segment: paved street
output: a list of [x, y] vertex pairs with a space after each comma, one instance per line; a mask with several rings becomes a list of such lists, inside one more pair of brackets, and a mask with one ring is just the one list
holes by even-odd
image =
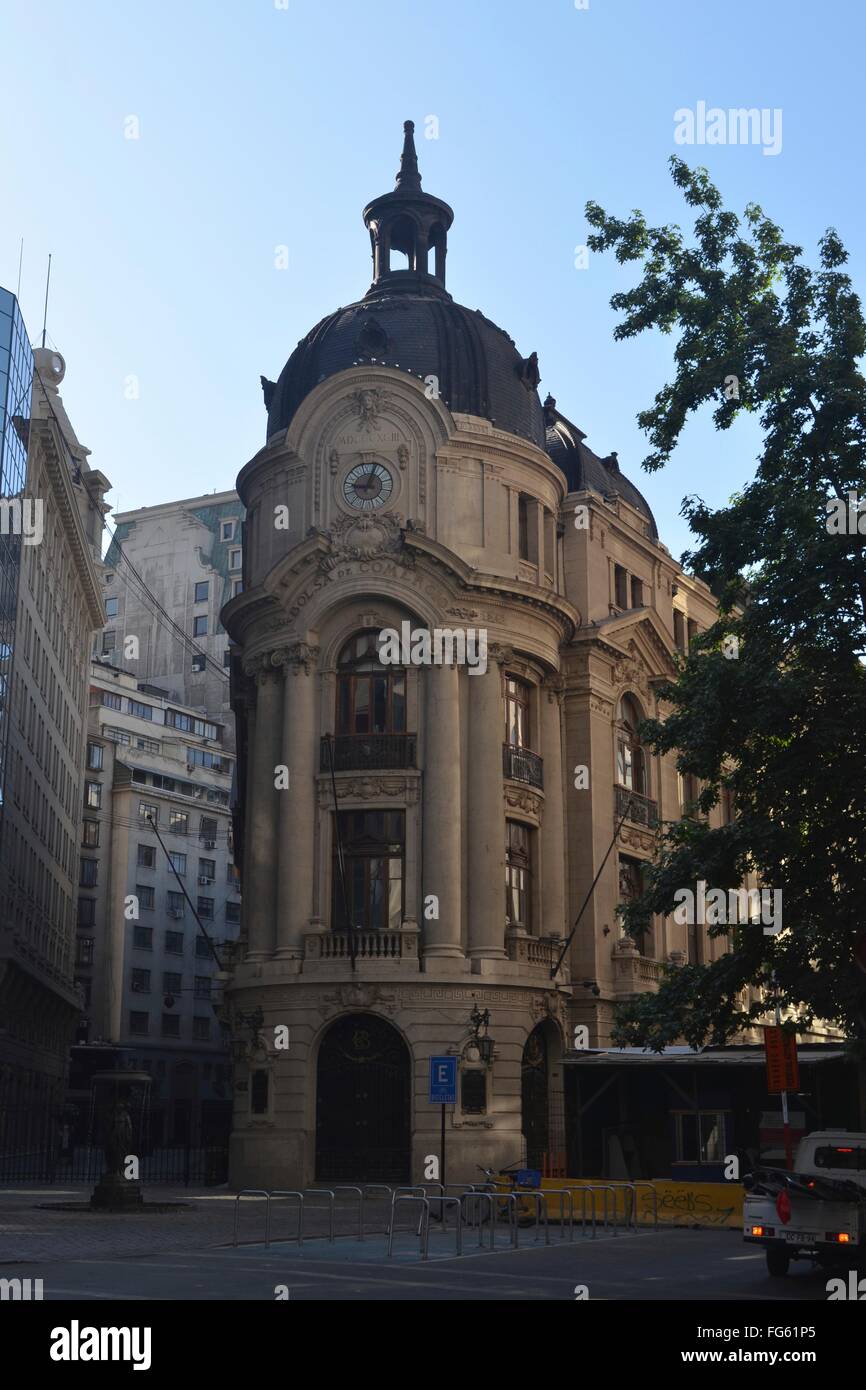
[[[590, 1299], [824, 1301], [826, 1277], [805, 1265], [795, 1266], [787, 1280], [769, 1280], [762, 1253], [746, 1248], [735, 1231], [670, 1230], [581, 1238], [560, 1245], [555, 1229], [548, 1248], [530, 1230], [520, 1232], [521, 1248], [479, 1252], [474, 1234], [467, 1233], [462, 1257], [454, 1257], [453, 1234], [431, 1233], [429, 1261], [421, 1262], [414, 1238], [402, 1235], [390, 1260], [385, 1256], [382, 1232], [385, 1206], [370, 1211], [370, 1231], [364, 1243], [354, 1238], [350, 1208], [341, 1211], [335, 1245], [327, 1243], [325, 1213], [308, 1210], [303, 1254], [294, 1241], [252, 1244], [263, 1236], [264, 1203], [245, 1198], [238, 1249], [232, 1246], [235, 1197], [224, 1191], [152, 1193], [154, 1200], [191, 1200], [193, 1211], [120, 1218], [38, 1210], [36, 1203], [85, 1199], [84, 1189], [22, 1192], [0, 1194], [0, 1277], [43, 1278], [45, 1299], [216, 1300], [274, 1300], [277, 1285], [287, 1286], [290, 1300], [574, 1300], [576, 1285], [586, 1285]], [[286, 1206], [274, 1212], [273, 1237], [295, 1229]]]

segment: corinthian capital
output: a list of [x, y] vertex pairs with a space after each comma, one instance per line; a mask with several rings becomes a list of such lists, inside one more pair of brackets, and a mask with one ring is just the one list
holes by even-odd
[[281, 648], [273, 653], [273, 662], [276, 667], [284, 668], [286, 676], [291, 672], [295, 676], [302, 670], [309, 675], [316, 667], [321, 649], [300, 641]]
[[265, 651], [246, 658], [243, 663], [243, 670], [245, 675], [260, 683], [270, 678], [275, 679], [278, 673], [274, 663], [275, 652]]

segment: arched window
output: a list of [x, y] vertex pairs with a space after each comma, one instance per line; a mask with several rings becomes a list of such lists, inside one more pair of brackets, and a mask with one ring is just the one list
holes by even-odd
[[618, 784], [631, 790], [640, 795], [647, 795], [646, 759], [638, 734], [638, 728], [643, 716], [634, 698], [625, 694], [620, 701], [620, 709], [617, 724], [617, 761], [616, 774]]
[[342, 648], [338, 662], [337, 701], [337, 736], [404, 733], [406, 729], [406, 678], [404, 670], [381, 664], [377, 644], [378, 632], [370, 630], [353, 636]]

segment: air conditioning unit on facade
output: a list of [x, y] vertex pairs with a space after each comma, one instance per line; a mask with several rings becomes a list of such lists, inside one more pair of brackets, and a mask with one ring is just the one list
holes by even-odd
[[198, 885], [204, 886], [212, 884], [214, 881], [213, 879], [207, 876], [198, 876]]
[[215, 840], [206, 840], [202, 842], [205, 849], [212, 850], [215, 848]]
[[178, 920], [183, 918], [184, 914], [183, 909], [175, 908], [170, 909], [169, 915], [173, 918]]

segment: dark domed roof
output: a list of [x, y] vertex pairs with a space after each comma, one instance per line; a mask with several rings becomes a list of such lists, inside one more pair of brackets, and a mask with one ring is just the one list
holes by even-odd
[[459, 305], [446, 293], [431, 293], [420, 284], [374, 289], [363, 299], [326, 317], [298, 344], [279, 379], [269, 404], [268, 435], [285, 428], [306, 396], [320, 381], [355, 365], [367, 363], [407, 370], [420, 378], [437, 377], [439, 395], [450, 410], [487, 418], [498, 427], [544, 447], [543, 413], [535, 386], [538, 379], [535, 359], [522, 359], [510, 337], [482, 314]]
[[549, 395], [544, 404], [544, 416], [546, 431], [546, 447], [548, 454], [566, 476], [569, 492], [592, 490], [604, 496], [619, 494], [648, 520], [651, 536], [658, 540], [658, 532], [653, 514], [643, 495], [620, 470], [615, 452], [603, 459], [586, 446], [584, 433], [557, 411], [555, 400]]
[[[508, 335], [480, 313], [456, 304], [444, 286], [448, 231], [454, 214], [447, 204], [422, 190], [411, 121], [404, 122], [404, 145], [395, 190], [370, 202], [363, 213], [370, 234], [374, 265], [374, 282], [363, 299], [326, 317], [300, 341], [275, 384], [262, 379], [268, 413], [268, 437], [287, 427], [304, 398], [324, 379], [357, 365], [374, 364], [410, 372], [422, 379], [435, 376], [439, 395], [450, 410], [480, 416], [544, 449], [544, 420], [536, 388], [540, 379], [536, 354], [523, 358]], [[391, 269], [394, 252], [405, 254], [408, 269]]]

